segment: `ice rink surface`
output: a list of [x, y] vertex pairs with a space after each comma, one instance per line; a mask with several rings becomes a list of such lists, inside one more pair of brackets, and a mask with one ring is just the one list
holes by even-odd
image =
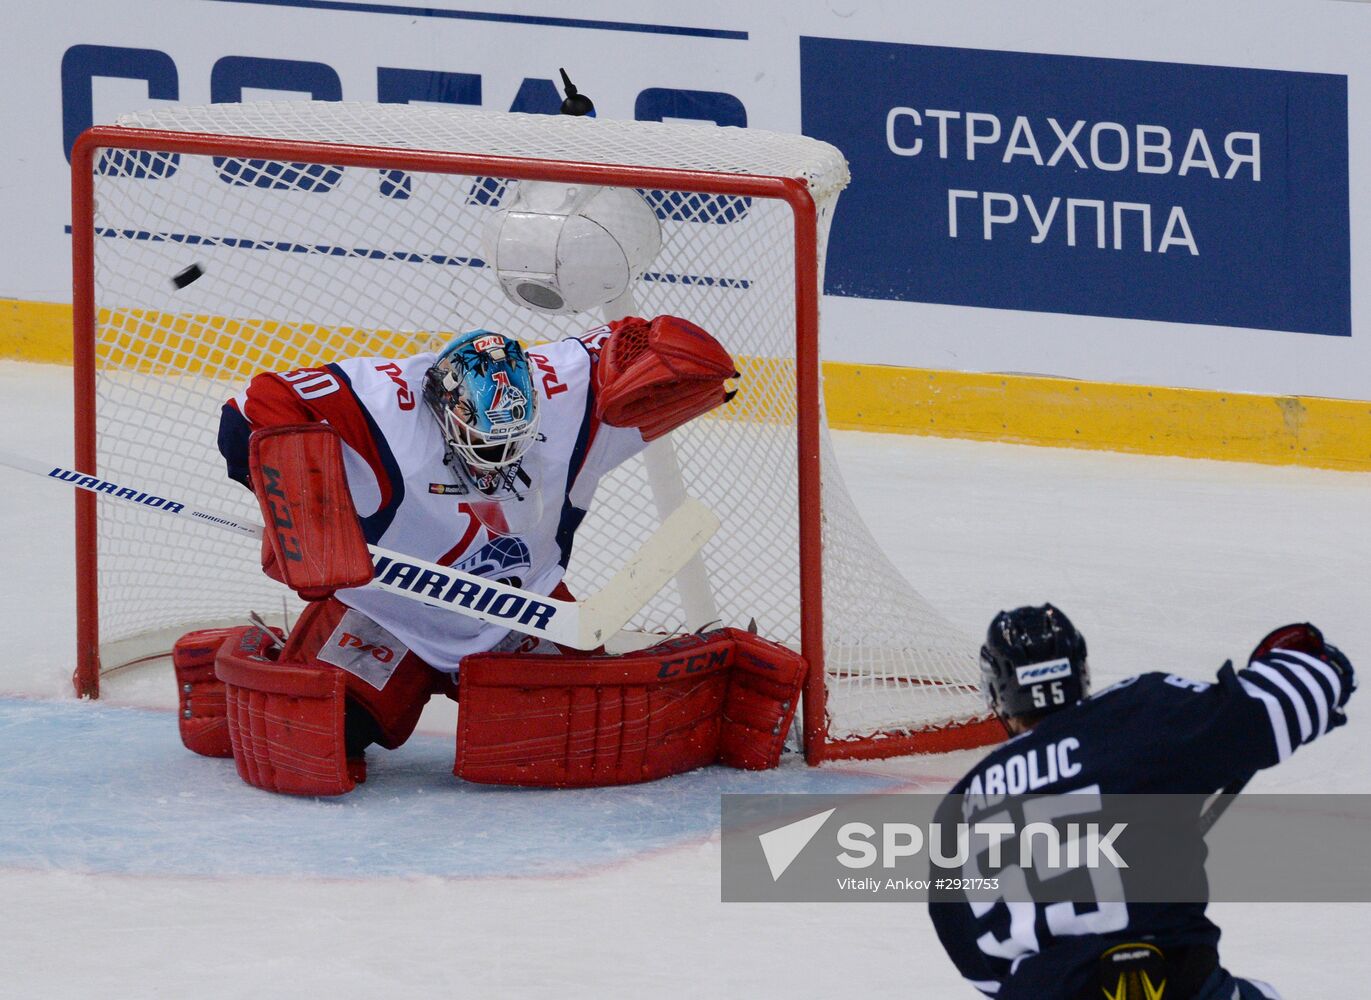
[[[406, 748], [372, 754], [372, 780], [342, 800], [297, 800], [260, 793], [238, 783], [229, 762], [193, 757], [177, 741], [170, 670], [141, 668], [111, 675], [99, 704], [76, 703], [68, 683], [73, 661], [71, 497], [49, 483], [2, 469], [5, 652], [0, 675], [0, 995], [27, 998], [431, 997], [977, 997], [946, 961], [921, 906], [859, 904], [760, 905], [719, 903], [718, 796], [721, 791], [823, 791], [940, 790], [961, 774], [976, 752], [810, 769], [792, 758], [777, 772], [756, 775], [715, 769], [623, 789], [535, 793], [462, 786], [451, 775], [453, 709], [435, 702]], [[934, 605], [974, 636], [999, 608], [1051, 600], [1069, 613], [1088, 638], [1096, 688], [1145, 669], [1209, 678], [1226, 657], [1241, 658], [1272, 625], [1312, 619], [1359, 664], [1370, 663], [1371, 476], [1356, 474], [847, 433], [836, 442], [850, 490], [879, 540]], [[1366, 979], [1371, 905], [1223, 904], [1210, 909], [1225, 932], [1220, 954], [1232, 971], [1272, 981], [1288, 999], [1352, 996]], [[0, 362], [0, 448], [63, 464], [71, 460], [70, 369]], [[1260, 791], [1371, 792], [1371, 704], [1364, 693], [1350, 705], [1351, 724], [1251, 783]]]

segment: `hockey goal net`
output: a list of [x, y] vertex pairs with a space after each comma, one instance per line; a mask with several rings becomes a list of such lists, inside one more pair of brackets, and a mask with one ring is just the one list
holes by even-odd
[[[848, 173], [837, 149], [803, 137], [713, 126], [605, 121], [389, 105], [280, 102], [156, 110], [90, 130], [78, 142], [72, 156], [77, 458], [79, 468], [236, 517], [254, 517], [254, 498], [225, 477], [215, 440], [221, 403], [258, 371], [291, 369], [354, 356], [399, 356], [434, 349], [455, 332], [485, 326], [534, 344], [585, 331], [599, 316], [544, 316], [512, 304], [482, 259], [482, 231], [522, 181], [626, 187], [642, 195], [661, 223], [663, 249], [631, 291], [641, 315], [680, 314], [712, 331], [740, 362], [739, 396], [730, 405], [675, 432], [651, 469], [636, 459], [604, 482], [578, 535], [567, 578], [574, 592], [599, 588], [671, 508], [682, 487], [717, 512], [723, 526], [685, 574], [646, 605], [629, 628], [647, 635], [693, 629], [713, 620], [746, 627], [800, 649], [812, 665], [803, 714], [807, 757], [875, 756], [976, 745], [997, 737], [976, 694], [975, 643], [939, 616], [885, 557], [848, 496], [824, 426], [819, 349], [819, 293], [828, 222]], [[280, 616], [286, 592], [261, 575], [253, 542], [83, 494], [77, 510], [79, 693], [96, 695], [101, 671], [167, 651], [175, 636], [192, 627], [242, 621], [249, 610]], [[196, 262], [205, 276], [178, 289], [170, 279]]]

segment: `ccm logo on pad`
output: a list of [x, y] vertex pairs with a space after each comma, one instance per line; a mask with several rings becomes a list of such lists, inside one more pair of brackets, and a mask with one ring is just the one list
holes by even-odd
[[1066, 678], [1071, 675], [1071, 666], [1069, 658], [1062, 658], [1016, 668], [1018, 684], [1032, 684]]
[[263, 465], [262, 468], [266, 481], [263, 487], [268, 502], [280, 549], [285, 558], [292, 561], [299, 561], [303, 559], [299, 538], [295, 532], [288, 497], [281, 486], [282, 475], [279, 470]]
[[727, 648], [713, 651], [697, 653], [689, 656], [660, 661], [659, 671], [657, 675], [659, 679], [667, 679], [673, 677], [711, 671], [727, 666], [728, 654]]

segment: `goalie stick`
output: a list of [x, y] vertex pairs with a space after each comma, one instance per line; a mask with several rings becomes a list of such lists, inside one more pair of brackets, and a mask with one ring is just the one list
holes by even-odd
[[[369, 544], [375, 576], [368, 585], [412, 600], [582, 650], [595, 649], [613, 635], [693, 558], [719, 527], [718, 518], [701, 502], [687, 497], [601, 590], [581, 601], [560, 600]], [[0, 450], [0, 464], [106, 497], [202, 523], [259, 540], [264, 528], [256, 523], [200, 510], [177, 500], [60, 466], [45, 464]]]

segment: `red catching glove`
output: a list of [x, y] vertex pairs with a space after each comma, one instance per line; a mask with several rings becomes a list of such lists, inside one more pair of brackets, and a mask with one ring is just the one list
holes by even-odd
[[365, 585], [373, 576], [371, 558], [347, 487], [339, 435], [326, 424], [315, 423], [267, 428], [252, 432], [249, 448], [250, 477], [267, 527], [263, 547], [263, 571], [287, 585], [307, 600], [322, 600], [338, 589]]
[[597, 371], [596, 415], [610, 426], [639, 428], [645, 440], [651, 441], [731, 399], [734, 394], [724, 389], [726, 379], [739, 377], [733, 360], [716, 339], [703, 329], [683, 319], [664, 315], [648, 321], [632, 316], [611, 325], [613, 331], [602, 350]]

